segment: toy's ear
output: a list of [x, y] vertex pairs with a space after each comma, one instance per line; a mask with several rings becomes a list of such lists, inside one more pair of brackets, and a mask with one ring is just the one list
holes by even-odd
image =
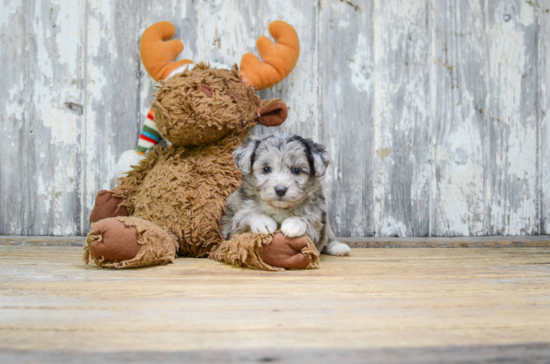
[[288, 109], [285, 103], [277, 99], [270, 102], [266, 105], [261, 108], [257, 121], [261, 124], [265, 126], [277, 126], [281, 124], [286, 120], [288, 113]]
[[253, 157], [255, 153], [256, 149], [261, 142], [262, 138], [257, 136], [249, 136], [244, 140], [243, 145], [237, 148], [233, 153], [234, 160], [237, 166], [244, 176], [245, 175], [249, 174], [251, 171], [253, 161]]
[[323, 145], [314, 142], [310, 139], [304, 139], [306, 146], [313, 159], [314, 170], [310, 172], [313, 172], [318, 178], [324, 175], [327, 168], [330, 162], [330, 158]]

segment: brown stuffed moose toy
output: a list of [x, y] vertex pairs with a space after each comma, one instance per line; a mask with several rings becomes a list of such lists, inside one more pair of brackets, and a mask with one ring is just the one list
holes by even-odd
[[[141, 59], [148, 73], [160, 83], [140, 137], [137, 150], [125, 152], [116, 169], [127, 173], [119, 179], [120, 184], [110, 191], [100, 191], [96, 197], [95, 206], [90, 217], [91, 229], [85, 246], [84, 261], [110, 268], [130, 268], [172, 263], [176, 256], [193, 257], [207, 257], [235, 265], [265, 270], [302, 269], [318, 267], [319, 254], [308, 236], [289, 238], [279, 232], [269, 235], [242, 233], [225, 242], [222, 236], [220, 223], [226, 199], [241, 186], [242, 177], [234, 162], [232, 153], [257, 123], [268, 126], [278, 126], [287, 118], [287, 107], [280, 99], [262, 100], [254, 92], [274, 86], [290, 74], [298, 59], [300, 46], [297, 34], [293, 27], [281, 20], [270, 23], [269, 30], [276, 43], [263, 36], [258, 38], [257, 45], [262, 61], [249, 52], [242, 57], [240, 69], [235, 65], [231, 68], [215, 63], [194, 63], [188, 60], [174, 61], [184, 46], [179, 40], [169, 40], [175, 35], [175, 27], [169, 22], [156, 23], [144, 31], [140, 45]], [[170, 146], [163, 148], [158, 142], [164, 138]]]

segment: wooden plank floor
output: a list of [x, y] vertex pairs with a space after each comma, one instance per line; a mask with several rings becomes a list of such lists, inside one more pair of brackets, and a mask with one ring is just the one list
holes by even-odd
[[0, 246], [0, 362], [127, 361], [133, 362], [189, 360], [199, 362], [233, 361], [238, 362], [382, 362], [495, 361], [546, 361], [550, 360], [550, 248], [452, 249], [353, 249], [351, 258], [322, 256], [322, 266], [319, 270], [272, 273], [236, 268], [205, 259], [179, 259], [173, 265], [135, 270], [108, 270], [83, 265], [80, 260], [82, 248], [76, 247], [40, 247]]

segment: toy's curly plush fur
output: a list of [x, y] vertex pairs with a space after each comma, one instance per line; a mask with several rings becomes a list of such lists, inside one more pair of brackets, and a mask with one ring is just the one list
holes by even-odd
[[[112, 190], [114, 196], [123, 199], [123, 204], [130, 214], [153, 222], [174, 234], [180, 242], [186, 242], [180, 245], [180, 254], [186, 256], [203, 257], [223, 241], [219, 224], [227, 197], [240, 186], [242, 178], [232, 159], [232, 151], [240, 144], [240, 140], [233, 134], [210, 145], [190, 148], [171, 146], [165, 150], [158, 146], [146, 155], [140, 166], [129, 173], [127, 177], [122, 178], [119, 186]], [[148, 171], [145, 176], [143, 170]]]
[[230, 132], [240, 133], [254, 122], [260, 109], [261, 101], [251, 88], [246, 86], [240, 78], [236, 66], [231, 72], [221, 69], [212, 69], [204, 63], [199, 63], [191, 71], [187, 70], [168, 79], [157, 92], [152, 106], [155, 116], [155, 120], [162, 135], [173, 144], [177, 146], [204, 145], [214, 142]]

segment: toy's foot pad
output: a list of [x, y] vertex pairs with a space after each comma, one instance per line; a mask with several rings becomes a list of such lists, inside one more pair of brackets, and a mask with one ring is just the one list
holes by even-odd
[[272, 235], [264, 235], [252, 233], [235, 234], [230, 240], [223, 242], [215, 251], [211, 253], [209, 258], [237, 266], [272, 271], [284, 271], [284, 269], [310, 269], [317, 268], [319, 264], [319, 253], [311, 240], [306, 236], [291, 238], [286, 237], [280, 231]]
[[98, 236], [98, 238], [90, 243], [91, 252], [95, 258], [100, 259], [105, 262], [111, 262], [128, 260], [132, 259], [139, 253], [141, 246], [138, 242], [138, 236], [136, 227], [126, 226], [125, 223], [116, 219], [103, 219], [93, 224], [90, 234], [94, 236]]
[[129, 217], [119, 217], [103, 219], [93, 224], [85, 245], [83, 260], [87, 264], [93, 261], [98, 265], [107, 268], [133, 268], [172, 263], [180, 246], [176, 237], [158, 226], [154, 223], [134, 216]]
[[304, 269], [310, 267], [311, 260], [309, 255], [303, 253], [302, 250], [308, 247], [308, 238], [304, 236], [289, 238], [285, 236], [282, 233], [278, 232], [273, 235], [271, 243], [263, 245], [260, 248], [259, 253], [263, 261], [271, 266], [289, 269]]

